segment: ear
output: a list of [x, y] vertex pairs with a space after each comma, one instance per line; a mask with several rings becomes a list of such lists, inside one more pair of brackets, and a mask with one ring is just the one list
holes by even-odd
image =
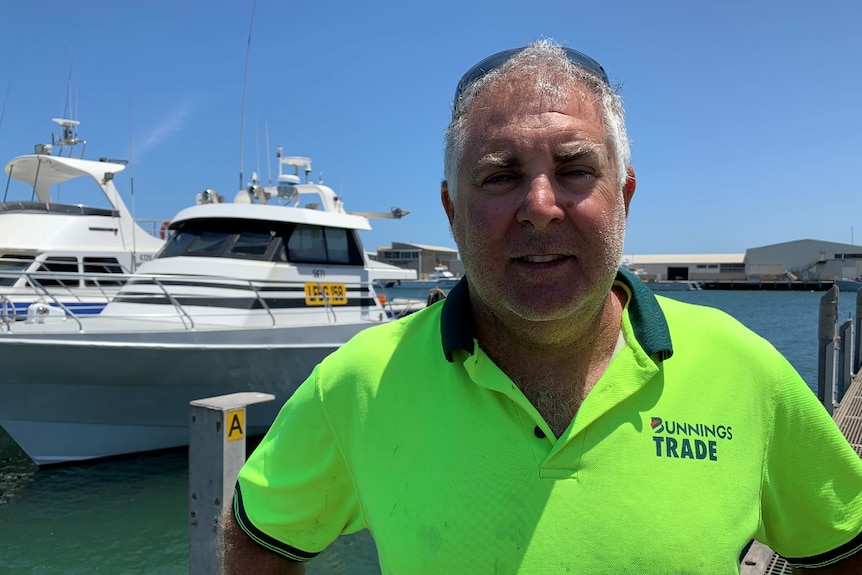
[[626, 216], [628, 216], [630, 203], [636, 188], [636, 176], [633, 167], [629, 165], [626, 169], [627, 175], [626, 181], [622, 189], [625, 206]]
[[447, 181], [443, 180], [441, 183], [441, 202], [447, 215], [451, 227], [453, 223], [455, 215], [455, 209], [454, 202], [449, 194]]

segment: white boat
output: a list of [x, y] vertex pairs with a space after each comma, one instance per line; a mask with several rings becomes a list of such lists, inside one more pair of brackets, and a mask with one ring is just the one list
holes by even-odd
[[436, 266], [427, 279], [405, 280], [399, 280], [393, 284], [405, 288], [426, 288], [430, 289], [437, 288], [447, 291], [457, 284], [460, 278], [450, 271], [447, 266]]
[[[394, 208], [390, 214], [348, 213], [332, 189], [320, 183], [308, 183], [310, 159], [280, 156], [278, 185], [264, 187], [254, 182], [229, 204], [211, 189], [198, 195], [198, 203], [179, 212], [170, 223], [168, 241], [156, 258], [141, 265], [99, 315], [79, 318], [65, 310], [38, 304], [29, 309], [27, 321], [0, 323], [0, 424], [37, 464], [44, 465], [187, 445], [190, 400], [244, 391], [273, 393], [276, 401], [248, 407], [247, 434], [263, 433], [280, 407], [319, 361], [361, 330], [390, 320], [373, 287], [368, 260], [357, 231], [370, 229], [369, 217], [402, 217], [406, 212]], [[306, 183], [300, 183], [298, 169], [306, 169]]]
[[[98, 313], [120, 286], [119, 276], [95, 281], [80, 274], [87, 272], [106, 274], [128, 274], [144, 261], [151, 259], [165, 242], [146, 232], [134, 219], [114, 185], [114, 176], [126, 168], [125, 162], [113, 160], [90, 160], [72, 156], [75, 148], [87, 143], [77, 137], [78, 121], [55, 118], [62, 134], [50, 144], [37, 145], [34, 153], [16, 157], [5, 165], [7, 180], [0, 205], [0, 271], [23, 272], [0, 279], [0, 317], [23, 318], [27, 308], [36, 301], [52, 302], [56, 299], [79, 314]], [[84, 198], [95, 200], [87, 204], [78, 202]]]

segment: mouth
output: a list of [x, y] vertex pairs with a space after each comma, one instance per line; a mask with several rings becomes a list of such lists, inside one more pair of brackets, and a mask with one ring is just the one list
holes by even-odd
[[570, 258], [570, 256], [559, 254], [548, 254], [544, 255], [527, 255], [513, 258], [513, 261], [525, 263], [541, 264], [554, 262]]

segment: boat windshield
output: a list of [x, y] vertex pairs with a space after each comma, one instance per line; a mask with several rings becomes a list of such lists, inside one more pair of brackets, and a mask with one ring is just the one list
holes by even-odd
[[267, 261], [298, 263], [314, 263], [363, 266], [364, 262], [359, 241], [354, 230], [306, 224], [221, 218], [183, 221], [179, 224], [160, 252], [158, 258], [185, 256], [251, 259]]

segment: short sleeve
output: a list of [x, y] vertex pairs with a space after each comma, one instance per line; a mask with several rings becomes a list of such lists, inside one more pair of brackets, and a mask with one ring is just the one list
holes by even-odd
[[323, 550], [339, 535], [361, 530], [359, 508], [350, 475], [320, 400], [318, 381], [322, 369], [319, 365], [285, 404], [268, 432], [239, 473], [234, 500], [234, 510], [238, 523], [249, 536], [274, 552], [297, 561], [307, 561]]
[[761, 503], [762, 509], [757, 538], [798, 567], [820, 567], [828, 565], [862, 550], [862, 461], [846, 440], [830, 415], [788, 362], [783, 359], [781, 382], [772, 399], [775, 405], [773, 424], [765, 455]]

